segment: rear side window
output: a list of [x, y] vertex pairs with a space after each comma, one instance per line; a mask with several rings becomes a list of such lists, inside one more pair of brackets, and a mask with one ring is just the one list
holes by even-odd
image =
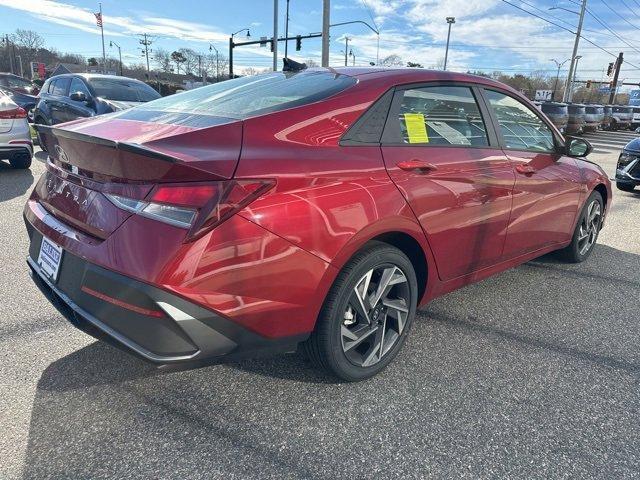
[[243, 77], [222, 82], [166, 97], [135, 108], [134, 110], [147, 110], [220, 116], [241, 119], [256, 115], [278, 111], [314, 102], [331, 96], [355, 84], [357, 80], [347, 76], [328, 72], [308, 71], [310, 72], [277, 72], [261, 75]]
[[67, 94], [70, 83], [70, 78], [66, 77], [67, 78], [60, 78], [56, 80], [53, 88], [53, 92], [51, 92], [55, 95], [65, 96]]
[[48, 86], [46, 90], [46, 92], [52, 94], [54, 90], [54, 86], [56, 82], [56, 80], [49, 80], [49, 82]]
[[554, 140], [552, 131], [540, 118], [536, 113], [527, 106], [514, 98], [499, 92], [490, 90], [485, 90], [486, 97], [497, 119], [500, 132], [504, 138], [505, 148], [515, 150], [525, 150], [545, 152], [553, 152], [555, 148]]
[[485, 125], [475, 98], [470, 88], [454, 86], [436, 86], [408, 89], [397, 93], [402, 96], [398, 118], [402, 143], [413, 144], [420, 144], [432, 146], [489, 146]]

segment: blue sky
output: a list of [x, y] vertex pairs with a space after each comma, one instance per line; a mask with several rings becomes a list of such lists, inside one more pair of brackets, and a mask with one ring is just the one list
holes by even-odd
[[[449, 62], [452, 70], [476, 70], [514, 72], [540, 70], [556, 71], [551, 59], [562, 61], [570, 57], [573, 41], [572, 34], [524, 12], [500, 0], [332, 0], [332, 23], [355, 20], [374, 21], [380, 30], [380, 59], [395, 53], [405, 61], [418, 62], [429, 68], [442, 63], [447, 31], [445, 16], [456, 16], [452, 31]], [[248, 26], [254, 39], [272, 34], [273, 4], [272, 0], [200, 1], [139, 0], [133, 1], [104, 0], [103, 7], [108, 54], [118, 55], [114, 48], [109, 53], [108, 40], [121, 44], [125, 63], [138, 63], [142, 61], [137, 34], [150, 33], [154, 41], [152, 48], [162, 48], [171, 51], [184, 46], [206, 54], [211, 42], [222, 52], [227, 52], [230, 33]], [[91, 12], [98, 9], [98, 2], [74, 0], [0, 0], [0, 33], [10, 33], [17, 28], [36, 30], [45, 38], [47, 46], [88, 57], [101, 55], [100, 35]], [[616, 54], [624, 50], [626, 60], [635, 65], [625, 64], [620, 79], [640, 82], [640, 0], [589, 0], [583, 35], [597, 45]], [[377, 48], [376, 35], [362, 26], [351, 25], [331, 29], [331, 65], [343, 64], [344, 35], [350, 36], [357, 66], [376, 61]], [[290, 0], [290, 35], [320, 32], [322, 0]], [[577, 22], [577, 15], [560, 9], [548, 10], [554, 6], [577, 10], [576, 0], [508, 0], [514, 4], [572, 30]], [[600, 80], [607, 65], [614, 58], [583, 39], [578, 53], [584, 57], [580, 60], [578, 78]], [[268, 48], [244, 47], [234, 50], [236, 72], [246, 67], [265, 68], [272, 64]], [[290, 42], [291, 57], [301, 60], [320, 58], [320, 40], [305, 40], [299, 53]], [[280, 0], [280, 23], [282, 34], [286, 0]]]

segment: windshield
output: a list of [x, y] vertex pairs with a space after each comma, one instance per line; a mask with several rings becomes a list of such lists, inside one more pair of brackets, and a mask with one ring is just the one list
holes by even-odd
[[321, 71], [290, 73], [278, 72], [229, 80], [166, 97], [136, 108], [140, 109], [166, 112], [200, 114], [243, 119], [253, 115], [268, 113], [314, 102], [331, 96], [355, 84], [356, 80], [348, 76]]
[[160, 95], [152, 88], [141, 82], [126, 80], [119, 80], [99, 78], [93, 78], [88, 80], [95, 92], [96, 96], [109, 100], [115, 101], [138, 102], [146, 102], [160, 98]]

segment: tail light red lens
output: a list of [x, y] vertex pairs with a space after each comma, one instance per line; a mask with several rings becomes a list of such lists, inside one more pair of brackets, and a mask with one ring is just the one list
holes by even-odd
[[17, 107], [17, 108], [9, 110], [4, 110], [0, 111], [0, 119], [18, 119], [25, 118], [27, 117], [27, 113], [23, 108], [19, 107]]
[[145, 200], [137, 200], [111, 194], [104, 194], [110, 201], [120, 208], [133, 213], [189, 230], [187, 239], [191, 240], [200, 236], [221, 223], [248, 205], [275, 185], [275, 181], [271, 179], [251, 179], [214, 182], [203, 184], [161, 184], [156, 186]]

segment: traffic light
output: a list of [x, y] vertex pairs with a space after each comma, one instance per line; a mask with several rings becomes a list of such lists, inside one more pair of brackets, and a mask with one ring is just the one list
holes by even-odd
[[609, 63], [607, 71], [607, 76], [611, 76], [613, 72], [614, 67], [614, 63], [612, 62], [610, 63]]
[[590, 80], [589, 79], [586, 83], [586, 88], [589, 89], [591, 88], [592, 81]]
[[300, 51], [302, 46], [301, 41], [301, 36], [299, 35], [297, 35], [296, 40], [296, 51]]

